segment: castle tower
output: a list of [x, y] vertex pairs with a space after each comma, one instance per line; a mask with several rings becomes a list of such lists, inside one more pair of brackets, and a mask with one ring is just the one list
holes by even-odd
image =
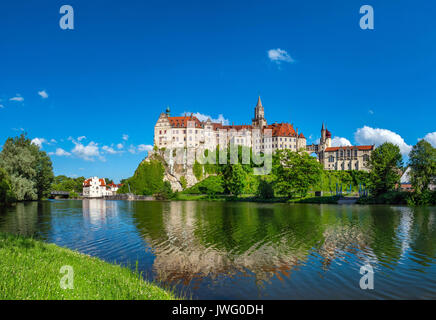
[[264, 116], [264, 108], [261, 101], [260, 97], [259, 95], [257, 104], [255, 108], [255, 115], [253, 120], [252, 118], [252, 125], [256, 127], [260, 127], [261, 128], [267, 125], [267, 122]]

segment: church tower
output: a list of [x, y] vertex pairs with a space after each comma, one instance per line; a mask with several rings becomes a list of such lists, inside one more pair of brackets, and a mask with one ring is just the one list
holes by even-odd
[[252, 123], [253, 127], [259, 127], [261, 128], [267, 125], [267, 122], [264, 116], [264, 108], [261, 101], [260, 97], [259, 95], [257, 104], [255, 108], [255, 115], [253, 120], [252, 118]]

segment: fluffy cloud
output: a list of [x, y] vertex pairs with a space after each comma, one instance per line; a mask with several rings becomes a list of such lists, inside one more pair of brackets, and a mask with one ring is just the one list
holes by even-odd
[[16, 96], [9, 99], [11, 101], [21, 102], [24, 101], [24, 98], [22, 97], [18, 94]]
[[282, 62], [294, 63], [294, 60], [286, 51], [279, 48], [276, 49], [271, 49], [267, 51], [268, 57], [270, 60], [278, 64], [279, 64]]
[[436, 132], [431, 132], [433, 133], [428, 133], [423, 139], [430, 143], [432, 146], [436, 148]]
[[332, 147], [349, 146], [351, 146], [352, 145], [350, 141], [348, 139], [341, 137], [334, 137], [331, 143]]
[[114, 154], [123, 153], [123, 151], [119, 151], [115, 150], [112, 146], [106, 146], [106, 145], [102, 147], [102, 150], [109, 154]]
[[150, 145], [141, 144], [137, 146], [138, 153], [139, 152], [148, 152], [152, 150], [153, 150], [153, 146], [151, 145]]
[[4, 105], [2, 104], [0, 104], [0, 109], [4, 108]]
[[377, 146], [382, 144], [385, 142], [390, 142], [399, 146], [400, 150], [403, 155], [408, 155], [412, 147], [406, 143], [402, 137], [396, 133], [387, 129], [373, 128], [366, 126], [362, 127], [364, 128], [359, 128], [354, 135], [355, 141], [359, 144], [365, 144], [370, 145], [374, 144]]
[[123, 134], [122, 137], [123, 140], [127, 141], [129, 137], [127, 134]]
[[118, 145], [117, 143], [117, 148], [119, 149], [123, 149], [124, 145], [123, 147], [123, 144], [119, 143]]
[[96, 157], [102, 161], [105, 161], [105, 157], [101, 156], [98, 144], [92, 141], [87, 145], [82, 144], [80, 141], [77, 141], [73, 139], [72, 141], [75, 145], [75, 146], [71, 152], [76, 156], [83, 159], [87, 161], [94, 161]]
[[68, 152], [61, 148], [58, 148], [57, 147], [56, 152], [51, 152], [47, 153], [50, 155], [63, 156], [69, 156], [72, 154]]
[[45, 144], [47, 141], [46, 139], [42, 138], [35, 138], [31, 140], [31, 143], [37, 145], [41, 150], [44, 142]]
[[44, 90], [40, 91], [39, 90], [38, 95], [39, 95], [44, 99], [48, 98], [48, 95], [46, 91]]
[[[217, 118], [213, 118], [209, 115], [204, 114], [197, 112], [198, 113], [193, 113], [193, 116], [197, 117], [199, 121], [206, 121], [210, 118], [212, 122], [217, 123], [223, 123], [223, 125], [229, 125], [229, 120], [224, 118], [225, 117], [221, 114], [219, 114]], [[187, 114], [191, 114], [191, 112], [186, 112], [181, 115]]]

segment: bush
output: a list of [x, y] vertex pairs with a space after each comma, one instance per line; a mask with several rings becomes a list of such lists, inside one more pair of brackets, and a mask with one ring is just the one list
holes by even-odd
[[185, 177], [186, 176], [181, 176], [180, 181], [181, 185], [183, 190], [185, 190], [187, 186], [187, 181]]
[[193, 171], [194, 175], [198, 181], [201, 181], [203, 177], [203, 166], [199, 163], [196, 161], [193, 166]]
[[260, 179], [258, 188], [256, 196], [259, 198], [264, 199], [270, 199], [274, 198], [274, 191], [272, 182], [270, 182], [265, 179]]

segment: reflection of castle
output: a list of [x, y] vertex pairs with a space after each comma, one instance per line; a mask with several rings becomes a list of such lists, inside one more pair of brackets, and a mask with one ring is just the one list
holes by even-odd
[[168, 107], [165, 113], [161, 113], [154, 129], [154, 145], [159, 148], [173, 149], [178, 148], [186, 148], [214, 150], [220, 145], [226, 145], [230, 144], [252, 148], [253, 152], [273, 153], [278, 150], [287, 149], [294, 151], [304, 150], [310, 153], [316, 153], [320, 161], [326, 170], [367, 170], [366, 162], [374, 147], [375, 146], [354, 146], [332, 147], [331, 133], [322, 124], [320, 144], [307, 145], [305, 136], [290, 123], [279, 123], [267, 124], [263, 105], [259, 96], [251, 125], [226, 125], [221, 122], [217, 123], [212, 122], [210, 118], [205, 121], [200, 121], [194, 114], [175, 117], [170, 116], [170, 111]]
[[[316, 251], [321, 258], [323, 265], [327, 266], [330, 262], [338, 257], [338, 253], [350, 250], [349, 245], [353, 244], [361, 248], [367, 246], [367, 237], [358, 226], [343, 225], [339, 228], [334, 224], [325, 227], [323, 233], [316, 233], [318, 228], [313, 229], [319, 239], [307, 244], [306, 237], [294, 232], [292, 227], [282, 228], [282, 216], [276, 221], [269, 221], [267, 226], [262, 226], [262, 230], [274, 228], [280, 220], [280, 226], [275, 232], [260, 235], [258, 216], [265, 212], [258, 212], [256, 207], [247, 207], [245, 215], [253, 225], [247, 227], [244, 220], [234, 220], [245, 214], [242, 209], [237, 218], [227, 216], [225, 207], [223, 212], [208, 210], [208, 205], [195, 202], [170, 202], [163, 205], [162, 211], [167, 212], [162, 215], [162, 229], [154, 230], [155, 224], [147, 227], [148, 222], [141, 224], [140, 228], [146, 240], [153, 249], [155, 256], [153, 268], [159, 280], [170, 282], [182, 280], [186, 283], [208, 277], [213, 279], [223, 274], [233, 275], [239, 272], [246, 275], [253, 274], [258, 283], [276, 276], [280, 279], [284, 276], [289, 277], [291, 271], [306, 263], [312, 251]], [[257, 233], [255, 238], [247, 236], [253, 229]], [[274, 210], [271, 206], [264, 210]], [[231, 229], [227, 224], [232, 221]]]

